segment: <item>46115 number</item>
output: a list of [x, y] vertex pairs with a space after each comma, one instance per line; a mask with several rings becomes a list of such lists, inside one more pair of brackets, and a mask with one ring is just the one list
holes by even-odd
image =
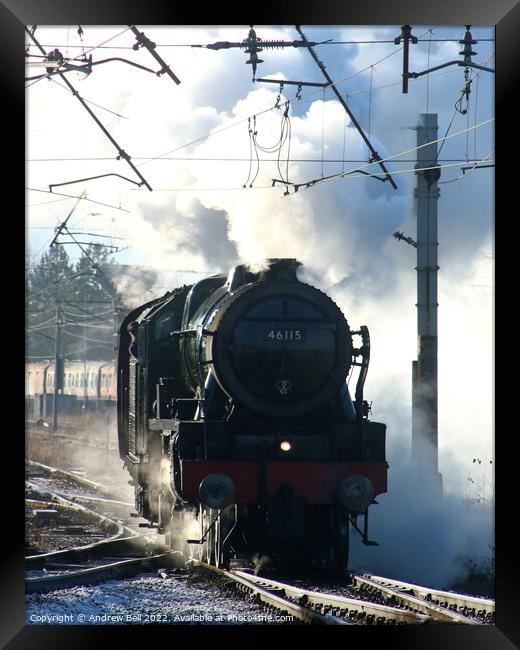
[[265, 336], [266, 339], [272, 341], [286, 342], [287, 341], [298, 342], [302, 342], [304, 339], [304, 331], [299, 329], [271, 329], [266, 331]]

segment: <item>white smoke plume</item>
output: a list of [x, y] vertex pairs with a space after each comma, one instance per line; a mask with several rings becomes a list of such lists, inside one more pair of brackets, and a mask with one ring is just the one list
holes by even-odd
[[147, 301], [157, 297], [153, 287], [157, 283], [158, 275], [157, 270], [150, 266], [149, 267], [126, 265], [105, 265], [104, 268], [106, 272], [115, 286], [119, 297], [124, 307], [131, 309], [140, 305]]

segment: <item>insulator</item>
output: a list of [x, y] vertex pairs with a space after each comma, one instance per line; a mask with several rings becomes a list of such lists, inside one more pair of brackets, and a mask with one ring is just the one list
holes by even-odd
[[280, 49], [284, 47], [285, 46], [292, 45], [292, 43], [287, 43], [283, 41], [277, 41], [273, 40], [271, 41], [262, 41], [262, 46], [265, 48], [269, 48], [273, 49], [275, 48]]

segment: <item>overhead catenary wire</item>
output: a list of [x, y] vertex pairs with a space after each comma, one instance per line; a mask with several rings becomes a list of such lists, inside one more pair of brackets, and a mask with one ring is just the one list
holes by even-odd
[[[256, 117], [277, 109], [272, 106], [264, 109], [209, 133], [194, 140], [174, 148], [170, 150], [147, 159], [137, 166], [140, 167], [148, 163], [176, 152], [184, 148], [191, 146], [223, 132], [229, 129], [244, 123], [253, 117]], [[360, 74], [373, 66], [377, 65], [402, 49], [401, 47], [375, 62], [356, 72], [348, 75], [334, 82], [337, 85]], [[314, 94], [321, 91], [310, 90], [303, 92], [298, 100], [295, 98], [287, 100], [290, 104], [294, 101], [299, 101], [302, 97]], [[427, 33], [426, 30], [423, 35]]]
[[56, 320], [55, 315], [54, 317], [42, 323], [38, 323], [34, 325], [29, 326], [25, 329], [32, 330], [36, 330], [42, 328], [47, 328], [51, 326], [56, 324]]
[[[77, 47], [82, 47], [82, 54], [67, 60], [72, 61], [77, 61], [80, 57], [85, 58], [86, 54], [105, 45], [107, 43], [121, 35], [130, 29], [128, 26], [127, 28], [115, 35], [106, 40], [100, 45], [91, 47], [85, 51], [82, 45]], [[34, 45], [28, 44], [28, 47], [37, 47], [43, 53], [42, 55], [44, 58], [48, 55], [41, 49], [44, 47], [52, 47], [56, 49], [64, 46], [48, 45], [42, 45], [38, 43], [34, 37], [34, 31], [29, 31], [26, 27], [26, 32], [32, 37], [34, 41]], [[48, 74], [40, 77], [36, 79], [29, 84], [25, 86], [26, 89], [45, 78], [53, 78]]]
[[[41, 202], [30, 204], [26, 204], [25, 207], [37, 207], [39, 206], [51, 204], [59, 202], [62, 202], [69, 199], [65, 198], [62, 198], [60, 199], [53, 200], [51, 201]], [[25, 229], [30, 229], [39, 228], [37, 227], [32, 227], [26, 226]]]
[[[306, 182], [299, 183], [294, 185], [299, 187], [304, 186], [312, 186], [321, 181], [334, 179], [349, 175], [364, 170], [369, 167], [380, 162], [387, 162], [406, 154], [438, 142], [443, 142], [448, 139], [465, 133], [469, 130], [482, 127], [495, 121], [493, 117], [491, 119], [484, 121], [477, 125], [462, 130], [450, 135], [446, 135], [437, 139], [390, 156], [385, 157], [379, 161], [371, 161], [360, 167], [344, 172], [339, 172], [328, 176], [321, 179], [317, 179]], [[401, 173], [408, 170], [400, 170], [394, 173]], [[453, 166], [453, 164], [447, 164], [446, 166]], [[434, 168], [441, 168], [441, 166], [437, 166]], [[374, 176], [377, 174], [369, 174]], [[414, 169], [410, 171], [417, 171]]]
[[[477, 75], [476, 84], [475, 102], [474, 119], [474, 124], [477, 124], [478, 100], [478, 99], [480, 75]], [[477, 156], [477, 130], [475, 130], [474, 133], [474, 158], [478, 157]]]
[[475, 162], [471, 168], [467, 172], [463, 171], [460, 175], [455, 178], [445, 181], [438, 181], [439, 184], [447, 184], [455, 182], [460, 180], [467, 176], [476, 169], [480, 167], [479, 163], [483, 163], [487, 161], [494, 152], [493, 148], [486, 156], [480, 160]]
[[[91, 110], [83, 99], [70, 83], [63, 73], [58, 71], [58, 74], [70, 89], [78, 100], [98, 125], [106, 136], [116, 149], [120, 158], [126, 161], [126, 162], [137, 175], [140, 179], [141, 183], [145, 185], [149, 191], [153, 190], [146, 180], [132, 162], [131, 163], [130, 157], [119, 145], [110, 134], [94, 113]], [[46, 54], [45, 50], [40, 46], [33, 33], [25, 27], [26, 32], [43, 53]]]
[[[439, 160], [439, 156], [442, 150], [444, 143], [453, 123], [454, 120], [457, 114], [461, 112], [457, 106], [466, 92], [466, 89], [472, 82], [475, 78], [479, 79], [482, 71], [479, 70], [466, 80], [465, 86], [461, 91], [459, 97], [456, 101], [454, 107], [454, 111], [451, 118], [450, 122], [447, 128], [440, 146], [437, 152], [437, 160]], [[486, 60], [483, 65], [484, 66], [494, 57], [495, 53], [493, 50]], [[453, 181], [441, 181], [442, 184], [448, 183]], [[476, 120], [475, 118], [474, 128], [476, 133]], [[452, 180], [458, 180], [457, 178]]]
[[[422, 42], [428, 42], [428, 44], [432, 42], [437, 39], [433, 39], [431, 37], [431, 30], [427, 30], [430, 31], [430, 38]], [[198, 188], [187, 188], [186, 192], [187, 191], [193, 191]], [[155, 157], [152, 157], [147, 160], [156, 160], [159, 158]], [[222, 189], [220, 188], [209, 188], [208, 187], [209, 191], [214, 191], [214, 189]], [[381, 61], [385, 59], [393, 53], [390, 53], [390, 54], [383, 58]], [[399, 160], [397, 161], [393, 161], [398, 163], [405, 162], [400, 160]], [[216, 133], [210, 133], [208, 137], [209, 137], [215, 134]], [[359, 74], [363, 71], [358, 71], [358, 72], [354, 74]], [[372, 64], [368, 67], [372, 68], [374, 64]], [[339, 82], [335, 82], [337, 83], [341, 83], [341, 79]], [[456, 39], [453, 39], [454, 42], [456, 42]], [[228, 125], [228, 127], [226, 128], [228, 128], [232, 125]], [[225, 190], [228, 188], [221, 188]], [[445, 40], [452, 40], [450, 39], [444, 39]], [[359, 91], [353, 91], [354, 93]], [[164, 157], [165, 160], [168, 158]], [[443, 39], [439, 39], [437, 40], [443, 40]], [[375, 88], [371, 89], [374, 90], [375, 90]], [[260, 189], [264, 189], [262, 188], [257, 188]], [[483, 40], [485, 39], [481, 39], [479, 40]], [[267, 110], [271, 110], [273, 109], [269, 109]], [[475, 134], [476, 136], [476, 132], [475, 130]], [[232, 188], [230, 189], [234, 189], [236, 188]], [[235, 189], [239, 189], [241, 188], [237, 188]], [[494, 39], [489, 39], [492, 40]], [[188, 145], [183, 145], [186, 146]], [[355, 162], [357, 161], [352, 161]], [[177, 191], [179, 190], [174, 190]], [[391, 42], [390, 40], [389, 42]], [[341, 162], [340, 160], [339, 162]], [[361, 162], [360, 160], [359, 162]], [[342, 171], [344, 171], [343, 169]], [[257, 189], [256, 187], [255, 189]], [[369, 91], [370, 93], [370, 90]], [[134, 159], [135, 161], [135, 158]]]
[[[318, 46], [341, 45], [379, 44], [393, 44], [395, 40], [391, 39], [353, 40], [339, 40], [331, 39], [324, 42], [320, 42]], [[156, 43], [156, 47], [184, 47], [189, 48], [202, 46], [202, 44], [180, 43]], [[108, 49], [133, 50], [132, 45], [109, 46], [103, 45], [98, 45], [94, 46], [84, 46], [93, 49]], [[82, 47], [81, 45], [68, 45], [43, 43], [43, 47], [52, 47], [78, 49]], [[431, 42], [446, 42], [459, 43], [460, 38], [435, 38]], [[495, 38], [478, 38], [478, 42], [495, 42]], [[418, 37], [419, 42], [427, 43], [429, 39], [422, 39]], [[122, 34], [117, 34], [113, 39]]]
[[[89, 311], [83, 308], [76, 304], [66, 300], [62, 300], [61, 303], [80, 311], [82, 315], [86, 315], [90, 317], [100, 317], [108, 315], [113, 313], [113, 309], [111, 308], [97, 314], [93, 314]], [[84, 305], [90, 304], [90, 301], [86, 300], [80, 302]], [[76, 315], [78, 314], [73, 314]]]
[[[248, 162], [251, 157], [209, 157], [188, 156], [184, 157], [172, 157], [159, 159], [162, 161], [197, 162]], [[30, 159], [25, 162], [80, 162], [92, 160], [109, 160], [107, 159], [91, 159], [87, 158], [83, 159], [57, 158], [55, 159]], [[347, 158], [341, 157], [339, 158], [324, 158], [324, 163], [359, 163], [366, 162], [366, 158]], [[319, 158], [293, 158], [291, 161], [301, 163], [319, 163], [323, 159]], [[440, 161], [451, 162], [466, 162], [466, 157], [462, 158], [449, 158], [439, 159]], [[43, 228], [53, 228], [56, 226], [26, 226], [26, 229]], [[396, 162], [418, 162], [418, 159], [405, 159], [393, 161]], [[262, 161], [269, 162], [276, 162], [277, 158], [262, 158]], [[44, 205], [54, 202], [50, 201], [39, 204], [32, 204], [33, 206], [38, 205]], [[134, 159], [138, 160], [143, 158], [135, 157]], [[70, 198], [79, 198], [72, 196]]]
[[[381, 162], [393, 161], [397, 158], [408, 153], [414, 152], [423, 147], [439, 142], [443, 143], [446, 140], [466, 133], [468, 129], [464, 129], [450, 135], [446, 134], [442, 137], [430, 142], [417, 146], [387, 157], [383, 158]], [[230, 188], [178, 188], [158, 189], [157, 191], [225, 191], [243, 189], [243, 188], [234, 187]], [[344, 175], [349, 175], [355, 172], [360, 171], [377, 163], [379, 161], [373, 161], [364, 164], [363, 166], [344, 172], [339, 172], [319, 180], [327, 180], [340, 177]], [[468, 128], [471, 130], [482, 127], [495, 121], [494, 117]], [[297, 184], [300, 186], [314, 184], [319, 181], [304, 182]], [[448, 166], [452, 167], [457, 165], [451, 164], [439, 165], [435, 167], [441, 168], [444, 166]], [[268, 189], [272, 186], [255, 187], [254, 189]], [[139, 188], [130, 188], [130, 191], [143, 191]], [[403, 173], [403, 169], [399, 171], [394, 173]], [[414, 172], [417, 170], [413, 169], [408, 171]], [[294, 182], [289, 184], [296, 185]], [[377, 174], [369, 174], [374, 176]]]
[[370, 140], [371, 134], [371, 123], [372, 101], [372, 95], [373, 75], [374, 69], [372, 65], [370, 75], [369, 98], [368, 117], [368, 136]]
[[[430, 76], [426, 75], [427, 79], [426, 88], [426, 114], [430, 113], [429, 112], [429, 86]], [[430, 67], [431, 42], [432, 42], [431, 36], [433, 32], [433, 28], [429, 30], [430, 34], [430, 37], [428, 43], [427, 66], [428, 70]]]
[[[269, 107], [244, 118], [208, 133], [207, 134], [189, 142], [178, 146], [164, 153], [144, 158], [136, 156], [132, 159], [144, 161], [137, 165], [139, 167], [150, 162], [162, 160], [160, 159], [169, 160], [168, 155], [194, 145], [244, 123], [253, 118], [256, 118], [266, 113], [274, 111], [276, 107]], [[368, 92], [369, 88], [357, 91], [351, 91], [342, 95], [343, 98], [357, 93]], [[444, 74], [450, 74], [458, 70], [450, 70], [444, 72], [432, 74], [432, 77], [440, 76]], [[395, 85], [401, 85], [401, 81], [375, 88], [373, 90], [389, 87]], [[302, 96], [313, 94], [320, 91], [311, 91], [304, 92]], [[359, 74], [372, 66], [366, 66], [368, 67], [354, 74]], [[296, 100], [295, 98], [287, 100], [291, 103]], [[425, 78], [418, 78], [415, 82], [423, 80]], [[340, 81], [342, 81], [352, 77], [347, 77]], [[372, 64], [377, 66], [377, 62]]]
[[[82, 48], [87, 47], [87, 49], [83, 51], [81, 57], [103, 47], [109, 42], [117, 38], [125, 33], [130, 30], [130, 26], [127, 26], [126, 28], [102, 42], [101, 44], [94, 46], [88, 46], [81, 45]], [[79, 59], [79, 54], [76, 58], [71, 60]]]
[[[289, 103], [285, 101], [285, 110], [281, 118], [280, 129], [280, 133], [276, 142], [268, 145], [262, 144], [258, 141], [258, 131], [256, 121], [256, 116], [253, 116], [253, 126], [249, 118], [248, 123], [248, 128], [250, 152], [248, 176], [242, 188], [253, 188], [253, 185], [258, 175], [260, 166], [260, 159], [258, 151], [266, 153], [277, 153], [277, 158], [272, 160], [276, 161], [281, 180], [283, 176], [281, 169], [281, 153], [284, 145], [288, 142], [288, 152], [286, 166], [286, 176], [288, 179], [288, 169], [290, 153], [290, 146], [291, 128], [289, 114]], [[251, 180], [253, 157], [253, 148], [256, 160], [256, 170]], [[274, 107], [279, 108], [279, 104], [281, 96], [279, 93]]]
[[77, 241], [65, 224], [63, 226], [63, 230], [66, 230], [68, 235], [78, 246], [82, 252], [84, 256], [91, 262], [91, 266], [88, 268], [92, 268], [99, 272], [105, 279], [114, 292], [117, 293], [117, 289], [114, 284], [113, 280], [107, 276], [100, 266], [90, 255], [83, 247], [82, 243]]
[[[171, 152], [190, 146], [230, 128], [235, 125], [237, 126], [247, 120], [273, 110], [273, 108], [269, 108], [244, 119], [227, 126], [222, 129], [215, 131], [195, 140], [180, 146]], [[98, 157], [89, 157], [75, 158], [71, 157], [63, 158], [51, 158], [29, 159], [25, 161], [30, 162], [70, 161], [92, 161], [117, 160], [112, 156]], [[178, 157], [174, 158], [168, 157], [166, 153], [158, 156], [133, 156], [132, 160], [141, 160], [145, 162], [159, 160], [227, 160], [222, 158], [198, 158], [194, 157], [188, 158], [182, 158]], [[393, 86], [401, 85], [400, 81], [365, 89], [352, 90], [342, 95], [347, 98], [352, 95], [360, 94], [387, 88]], [[446, 71], [435, 73], [429, 76], [434, 77], [448, 74], [452, 74], [459, 71], [456, 69], [452, 69]], [[429, 78], [423, 77], [412, 81], [420, 82]], [[313, 100], [302, 100], [305, 101], [315, 101]], [[244, 160], [242, 159], [231, 159], [234, 160]]]
[[[468, 128], [470, 123], [471, 105], [471, 99], [472, 98], [468, 97], [467, 106], [467, 112], [466, 116], [467, 118], [466, 123]], [[466, 134], [466, 161], [470, 160], [469, 159], [469, 128]], [[475, 131], [476, 133], [476, 128]]]
[[[449, 163], [451, 164], [439, 165], [434, 165], [427, 167], [421, 167], [421, 172], [429, 170], [433, 170], [456, 167], [460, 166], [460, 163]], [[343, 178], [329, 178], [323, 179], [324, 181], [345, 180], [350, 180], [356, 177], [349, 174], [345, 174]], [[408, 173], [415, 174], [418, 172], [416, 167], [405, 170], [398, 170], [393, 173], [398, 174], [404, 174]], [[484, 162], [488, 158], [484, 158], [476, 163], [472, 168], [472, 170], [478, 167], [478, 162]], [[365, 172], [366, 175], [375, 176], [380, 176], [380, 174]], [[468, 174], [464, 174], [459, 178], [463, 177]], [[359, 169], [354, 171], [360, 171]]]
[[79, 197], [76, 195], [71, 195], [57, 192], [53, 192], [44, 189], [36, 188], [25, 187], [25, 191], [31, 191], [44, 193], [53, 195], [62, 196], [69, 198], [85, 200], [93, 203], [114, 209], [129, 213], [130, 211], [126, 209], [116, 206], [102, 202], [91, 199], [86, 196]]
[[[363, 179], [366, 175], [383, 180], [381, 173], [375, 173], [369, 172], [359, 169], [355, 169], [350, 171], [342, 172], [324, 178], [320, 178], [310, 181], [299, 183], [288, 182], [282, 179], [278, 181], [282, 184], [301, 187], [306, 186], [311, 187], [321, 182], [326, 182], [340, 180]], [[156, 191], [161, 192], [191, 192], [189, 191], [202, 192], [233, 191], [244, 191], [244, 186], [239, 186], [235, 187], [215, 187], [203, 188], [199, 187], [189, 188], [157, 188]], [[426, 168], [421, 168], [422, 170], [460, 167], [460, 162], [441, 165], [436, 165]], [[416, 174], [417, 170], [416, 167], [404, 170], [399, 170], [392, 172], [395, 174]], [[273, 184], [266, 186], [255, 186], [250, 189], [272, 190]], [[477, 162], [476, 168], [478, 168], [478, 163], [485, 161], [482, 159]], [[145, 191], [140, 188], [133, 191]], [[357, 172], [360, 175], [353, 175]]]
[[388, 181], [396, 191], [397, 185], [393, 180], [391, 175], [386, 168], [379, 155], [365, 134], [361, 126], [352, 112], [340, 94], [335, 83], [327, 72], [326, 67], [317, 56], [312, 46], [301, 29], [300, 25], [296, 25], [296, 29], [300, 35], [309, 52], [341, 104], [349, 116], [350, 120], [356, 128], [359, 134], [369, 149], [372, 155], [371, 158], [380, 166]]
[[[75, 318], [80, 318], [85, 320], [92, 319], [102, 319], [103, 317], [107, 317], [113, 313], [113, 308], [108, 308], [102, 312], [93, 313], [90, 311], [82, 309], [78, 305], [72, 304], [62, 300], [61, 303], [67, 305], [68, 309], [64, 307], [61, 312]], [[70, 310], [72, 309], [78, 310], [75, 312]]]
[[48, 286], [38, 290], [39, 291], [29, 293], [28, 297], [33, 298], [40, 294], [51, 290], [55, 288], [65, 282], [69, 280], [84, 274], [88, 272], [91, 267], [82, 270], [74, 273], [64, 278], [59, 279], [52, 282]]
[[[76, 334], [65, 329], [64, 328], [64, 333], [68, 336], [70, 336], [74, 338], [77, 338], [88, 341], [88, 342], [92, 342], [100, 344], [100, 343], [99, 339], [94, 339], [89, 337], [85, 337], [81, 334]], [[68, 325], [67, 323], [63, 326], [65, 327]]]
[[[451, 69], [433, 73], [424, 77], [420, 77], [416, 79], [410, 79], [409, 82], [419, 83], [423, 81], [428, 82], [429, 79], [445, 75], [452, 74], [459, 72], [458, 68], [453, 68]], [[41, 161], [68, 160], [89, 160], [93, 161], [110, 160], [118, 160], [114, 155], [110, 157], [69, 158], [41, 159]], [[349, 97], [370, 92], [370, 88], [368, 87], [363, 89], [351, 90], [347, 93], [340, 93], [347, 101]], [[158, 157], [156, 156], [145, 157], [139, 156], [132, 156], [132, 160], [143, 160], [147, 161], [156, 160], [170, 160], [166, 154]], [[371, 88], [372, 92], [396, 86], [401, 86], [402, 82], [400, 81], [396, 81]], [[303, 103], [307, 103], [315, 101], [315, 99], [304, 99], [300, 98]], [[206, 138], [208, 138], [217, 133], [218, 132], [207, 134]], [[199, 141], [182, 146], [184, 147], [191, 146]], [[330, 97], [326, 97], [326, 99], [335, 99], [331, 95]], [[236, 122], [237, 126], [243, 122]], [[100, 106], [91, 102], [98, 107], [104, 108]], [[271, 108], [266, 110], [271, 112]], [[66, 90], [61, 84], [58, 84]], [[30, 162], [34, 162], [34, 160], [29, 160]], [[116, 112], [115, 115], [120, 116]], [[112, 112], [108, 109], [103, 109]]]
[[[403, 46], [395, 48], [385, 56], [362, 69], [346, 76], [335, 82], [336, 85], [357, 75], [378, 64], [402, 50]], [[419, 42], [427, 42], [430, 47], [431, 42], [451, 42], [458, 43], [460, 39], [431, 39], [431, 32], [438, 27], [438, 25], [432, 28], [429, 28], [418, 37]], [[326, 43], [320, 43], [320, 45], [331, 44], [342, 44], [357, 43], [361, 44], [378, 43], [389, 43], [393, 44], [394, 40], [374, 39], [376, 40], [356, 41], [330, 41]], [[172, 44], [160, 44], [156, 47], [188, 46], [192, 48], [192, 45]], [[494, 42], [494, 39], [479, 38], [479, 42]], [[134, 49], [130, 46], [120, 46], [119, 49]], [[429, 39], [421, 39], [426, 33], [430, 33]], [[92, 48], [95, 49], [105, 46], [99, 45]], [[54, 45], [45, 45], [45, 47], [57, 47]], [[111, 46], [115, 49], [118, 49], [118, 46]], [[118, 35], [111, 38], [117, 38]]]
[[78, 322], [67, 320], [63, 325], [70, 325], [88, 329], [100, 329], [104, 330], [108, 332], [113, 330], [113, 321], [109, 322], [105, 324], [92, 323], [82, 322]]
[[[83, 100], [88, 103], [116, 116], [124, 119], [129, 120], [129, 118], [103, 106], [84, 97], [83, 96]], [[51, 75], [50, 80], [52, 81], [59, 86], [59, 87], [72, 94], [74, 94], [73, 91], [68, 88], [60, 83]]]
[[[209, 133], [188, 143], [179, 146], [162, 154], [148, 158], [142, 162], [137, 166], [141, 166], [150, 162], [164, 158], [170, 154], [203, 141], [227, 130], [232, 127], [237, 126], [249, 120], [253, 117], [257, 117], [263, 114], [274, 110], [274, 107], [271, 107], [247, 117]], [[347, 75], [338, 81], [335, 82], [336, 85], [361, 73], [369, 69], [385, 60], [395, 52], [392, 52], [362, 69], [351, 75]], [[303, 94], [308, 95], [320, 92], [311, 90]], [[422, 36], [430, 31], [428, 28], [421, 36]], [[294, 98], [289, 100], [289, 104], [297, 98]], [[396, 50], [396, 52], [403, 48], [401, 47]]]
[[324, 175], [324, 164], [323, 160], [324, 156], [324, 121], [325, 99], [325, 88], [323, 88], [322, 95], [321, 118], [321, 172], [322, 178]]
[[345, 160], [346, 150], [346, 146], [347, 124], [347, 116], [345, 113], [344, 120], [343, 138], [343, 142], [342, 161], [341, 159], [342, 165], [342, 171], [344, 171]]
[[[404, 46], [400, 46], [399, 48], [393, 50], [383, 57], [359, 70], [353, 73], [348, 74], [338, 80], [334, 81], [334, 86], [337, 86], [363, 73], [379, 64], [403, 50]], [[302, 94], [305, 95], [311, 95], [316, 94], [320, 92], [320, 90], [309, 90]], [[421, 36], [423, 36], [430, 30], [426, 30]], [[333, 86], [329, 83], [326, 86], [326, 88]], [[436, 26], [432, 29], [434, 29], [438, 26]], [[392, 43], [395, 41], [391, 41]]]

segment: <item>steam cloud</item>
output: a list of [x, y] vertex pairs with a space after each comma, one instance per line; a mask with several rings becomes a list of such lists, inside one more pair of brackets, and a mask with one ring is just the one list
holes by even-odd
[[153, 288], [157, 281], [158, 275], [157, 271], [152, 267], [135, 266], [125, 265], [105, 265], [104, 267], [116, 287], [118, 295], [126, 308], [131, 309], [140, 305], [147, 301], [157, 297], [156, 293]]

